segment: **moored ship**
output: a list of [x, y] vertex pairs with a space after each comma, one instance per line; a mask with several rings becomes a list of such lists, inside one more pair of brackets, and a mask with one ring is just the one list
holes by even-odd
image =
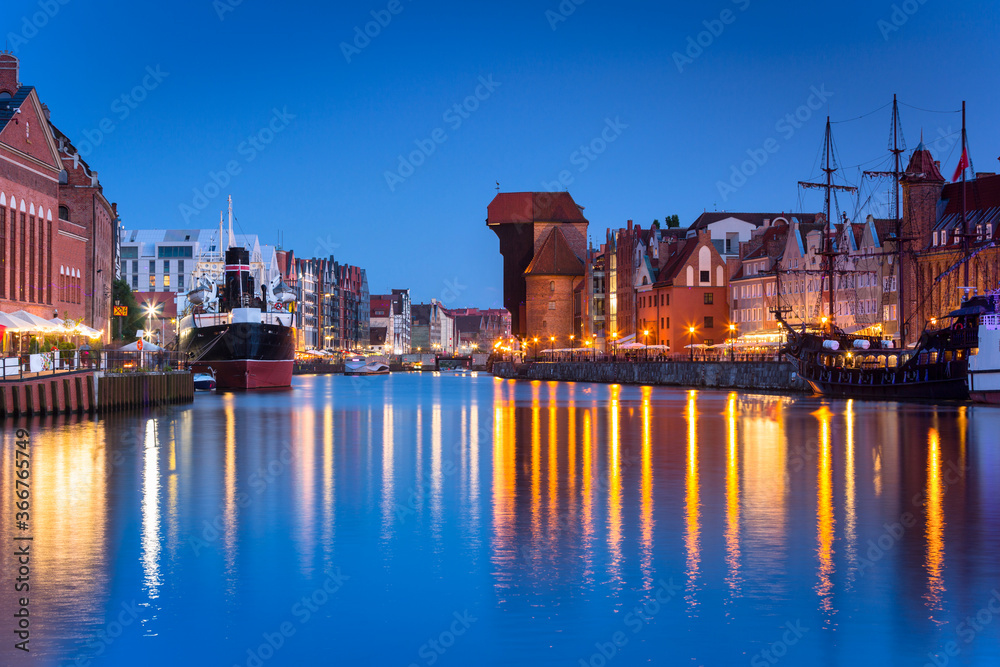
[[214, 373], [218, 389], [253, 389], [289, 387], [291, 383], [295, 345], [291, 291], [265, 283], [257, 290], [251, 271], [248, 250], [240, 247], [231, 247], [225, 251], [225, 270], [222, 285], [214, 282], [209, 286], [193, 290], [187, 296], [193, 308], [179, 323], [179, 349], [186, 354], [195, 373]]
[[824, 396], [845, 398], [961, 400], [969, 398], [967, 380], [970, 358], [978, 344], [977, 318], [982, 306], [972, 301], [953, 314], [954, 321], [950, 326], [932, 331], [925, 331], [913, 349], [887, 348], [881, 338], [846, 334], [834, 328], [819, 332], [797, 331], [786, 325], [788, 344], [785, 349], [797, 363], [799, 373], [815, 392]]
[[978, 328], [977, 345], [970, 356], [968, 374], [968, 386], [970, 398], [978, 403], [1000, 404], [1000, 302], [1000, 289], [991, 295], [992, 313], [982, 315]]

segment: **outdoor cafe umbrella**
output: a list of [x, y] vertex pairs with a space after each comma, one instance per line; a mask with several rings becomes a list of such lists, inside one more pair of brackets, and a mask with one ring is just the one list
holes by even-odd
[[19, 310], [11, 314], [31, 325], [30, 331], [43, 332], [49, 332], [58, 331], [57, 327], [46, 320], [23, 310]]
[[29, 330], [31, 325], [27, 322], [18, 318], [11, 313], [6, 313], [0, 312], [0, 326], [5, 327], [7, 333], [18, 333]]
[[[150, 342], [144, 342], [142, 351], [160, 351], [162, 348]], [[122, 347], [117, 351], [138, 351], [138, 340]]]

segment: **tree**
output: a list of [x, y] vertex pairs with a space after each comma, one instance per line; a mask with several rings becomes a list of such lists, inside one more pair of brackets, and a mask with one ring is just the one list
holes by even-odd
[[654, 219], [652, 223], [652, 228], [655, 229], [660, 229], [660, 222], [658, 219]]
[[679, 216], [675, 214], [665, 217], [666, 226], [669, 228], [680, 228], [680, 223]]
[[113, 318], [117, 321], [113, 327], [113, 333], [117, 334], [116, 339], [127, 343], [136, 340], [135, 332], [139, 329], [144, 328], [144, 316], [128, 283], [123, 280], [115, 280], [113, 288], [113, 304], [128, 307], [128, 316]]

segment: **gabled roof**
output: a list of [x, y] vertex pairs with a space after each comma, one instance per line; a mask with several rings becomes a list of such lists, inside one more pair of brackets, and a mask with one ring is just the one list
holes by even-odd
[[583, 215], [581, 207], [577, 205], [568, 192], [522, 192], [518, 193], [499, 193], [488, 206], [487, 224], [551, 222], [588, 223]]
[[31, 86], [23, 86], [9, 99], [0, 100], [0, 132], [4, 129], [9, 121], [16, 115], [17, 111], [27, 99], [30, 94], [35, 88]]
[[672, 283], [681, 267], [685, 265], [687, 261], [694, 252], [699, 247], [699, 237], [691, 237], [677, 243], [669, 244], [669, 254], [655, 281], [655, 285], [668, 285]]
[[549, 232], [542, 245], [525, 271], [525, 275], [558, 275], [581, 276], [585, 275], [583, 263], [573, 252], [561, 231], [558, 227], [553, 227]]

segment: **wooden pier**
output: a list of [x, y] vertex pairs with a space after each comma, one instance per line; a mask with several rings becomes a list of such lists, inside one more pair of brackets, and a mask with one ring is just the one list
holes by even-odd
[[12, 380], [0, 381], [0, 418], [67, 413], [107, 413], [145, 407], [193, 401], [194, 393], [193, 375], [189, 372], [108, 373], [89, 371], [77, 371]]

